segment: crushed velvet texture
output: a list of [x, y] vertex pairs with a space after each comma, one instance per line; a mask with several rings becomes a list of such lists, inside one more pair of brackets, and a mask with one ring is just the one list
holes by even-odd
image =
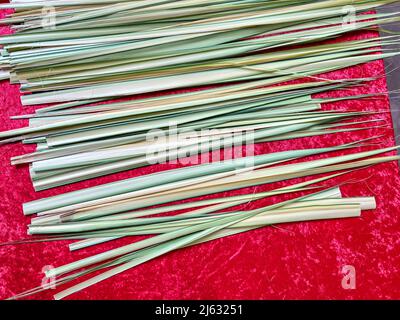
[[[361, 218], [287, 224], [274, 227], [268, 227], [189, 248], [168, 254], [72, 295], [69, 299], [377, 299], [400, 298], [400, 217], [398, 207], [400, 203], [400, 180], [397, 162], [390, 162], [348, 174], [329, 183], [351, 182], [341, 187], [345, 196], [376, 196], [377, 210], [364, 212]], [[10, 165], [10, 157], [32, 151], [32, 147], [19, 144], [1, 146], [0, 205], [0, 242], [26, 238], [26, 225], [30, 219], [23, 216], [21, 206], [24, 202], [65, 192], [175, 167], [180, 165], [155, 165], [37, 193], [32, 190], [27, 167], [14, 167]], [[45, 265], [58, 266], [136, 240], [136, 238], [128, 238], [70, 254], [65, 242], [52, 242], [0, 247], [0, 298], [5, 298], [40, 284], [43, 276], [42, 269]], [[383, 135], [378, 141], [381, 147], [394, 146], [394, 140], [387, 97], [379, 99], [330, 103], [322, 105], [325, 110], [360, 110], [383, 111], [374, 117], [384, 119], [388, 127], [361, 131], [272, 143], [264, 143], [256, 145], [256, 154], [293, 149], [322, 147], [351, 141], [377, 135]], [[323, 75], [330, 79], [369, 77], [379, 77], [365, 88], [357, 88], [353, 93], [382, 92], [386, 90], [383, 62], [378, 61]], [[20, 106], [18, 87], [3, 81], [0, 85], [1, 118], [0, 129], [7, 130], [25, 125], [25, 121], [10, 121], [8, 116], [31, 112], [33, 108]], [[350, 264], [356, 268], [356, 290], [346, 290], [342, 288], [342, 267]], [[257, 192], [289, 184], [284, 182], [225, 193], [231, 195], [257, 190]], [[287, 198], [281, 196], [245, 205], [241, 209], [249, 209]], [[340, 39], [362, 38], [372, 36], [372, 32], [353, 33]], [[54, 290], [31, 297], [37, 299], [51, 299]], [[342, 91], [320, 95], [333, 97], [348, 94]], [[4, 28], [0, 32], [7, 33], [8, 29]], [[305, 180], [297, 179], [291, 183]]]

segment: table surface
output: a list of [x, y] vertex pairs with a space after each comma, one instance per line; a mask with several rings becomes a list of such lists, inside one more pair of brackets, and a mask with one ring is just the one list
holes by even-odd
[[[274, 227], [268, 227], [174, 252], [149, 262], [73, 295], [69, 299], [377, 299], [400, 298], [400, 179], [397, 161], [356, 171], [331, 181], [330, 185], [345, 182], [352, 182], [341, 186], [345, 196], [376, 196], [377, 209], [364, 212], [361, 218], [286, 224]], [[20, 144], [0, 146], [0, 242], [4, 242], [26, 238], [26, 225], [30, 219], [23, 216], [21, 208], [22, 203], [32, 200], [120, 179], [177, 167], [178, 165], [161, 164], [133, 170], [36, 193], [31, 186], [27, 167], [14, 167], [10, 165], [10, 157], [32, 151], [32, 147]], [[5, 298], [41, 284], [43, 265], [57, 266], [133, 241], [137, 238], [127, 238], [70, 254], [65, 242], [38, 243], [0, 247], [0, 298]], [[374, 117], [384, 119], [388, 127], [273, 143], [263, 143], [256, 146], [256, 154], [285, 150], [328, 146], [383, 134], [377, 141], [380, 147], [394, 146], [394, 137], [388, 99], [383, 97], [379, 99], [330, 103], [322, 105], [325, 110], [360, 110], [383, 111]], [[351, 90], [355, 93], [383, 92], [387, 90], [383, 61], [378, 61], [322, 75], [329, 79], [371, 77], [378, 77], [366, 87]], [[18, 87], [3, 80], [0, 84], [0, 130], [7, 130], [27, 125], [23, 120], [9, 121], [9, 116], [34, 111], [29, 107], [21, 107]], [[356, 288], [352, 290], [342, 289], [342, 268], [347, 265], [355, 266], [356, 273]], [[255, 190], [259, 192], [289, 183], [284, 182], [226, 193], [231, 195]], [[245, 205], [240, 209], [250, 209], [287, 198], [280, 196]], [[339, 40], [359, 39], [373, 36], [375, 31], [350, 33]], [[54, 292], [50, 291], [31, 297], [37, 299], [51, 299]], [[334, 97], [348, 94], [342, 91], [319, 95], [325, 97]], [[7, 28], [1, 27], [0, 34], [10, 32]], [[346, 152], [337, 152], [331, 155], [339, 155]], [[305, 180], [296, 178], [293, 183]]]

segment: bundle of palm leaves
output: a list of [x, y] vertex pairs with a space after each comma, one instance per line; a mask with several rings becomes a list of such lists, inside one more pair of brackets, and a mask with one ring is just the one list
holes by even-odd
[[[374, 197], [342, 198], [338, 186], [257, 209], [225, 211], [238, 206], [277, 195], [305, 192], [321, 187], [319, 183], [359, 168], [364, 168], [376, 164], [400, 159], [396, 156], [372, 157], [395, 150], [399, 147], [378, 149], [339, 156], [285, 164], [289, 161], [309, 156], [352, 148], [365, 146], [365, 142], [352, 143], [324, 148], [287, 151], [210, 163], [164, 171], [37, 200], [24, 205], [25, 215], [36, 214], [28, 228], [28, 233], [35, 237], [27, 242], [78, 239], [69, 246], [71, 251], [80, 249], [129, 236], [142, 235], [154, 235], [149, 238], [107, 251], [49, 270], [46, 276], [56, 280], [50, 284], [30, 290], [12, 298], [19, 298], [60, 285], [105, 268], [110, 269], [56, 294], [55, 298], [60, 299], [114, 275], [176, 249], [273, 224], [324, 219], [358, 217], [362, 211], [375, 208]], [[231, 190], [331, 172], [336, 173], [311, 180], [267, 191], [228, 197], [224, 196], [175, 204], [172, 202]]]
[[[333, 84], [327, 81], [316, 82], [257, 89], [245, 90], [224, 95], [211, 92], [208, 99], [194, 100], [205, 93], [184, 95], [182, 102], [178, 103], [148, 99], [141, 102], [151, 109], [169, 107], [168, 111], [162, 114], [144, 113], [147, 107], [125, 109], [115, 112], [100, 112], [92, 115], [73, 117], [65, 121], [56, 121], [53, 117], [31, 118], [31, 128], [15, 130], [21, 134], [15, 138], [39, 143], [39, 151], [12, 158], [12, 164], [31, 163], [30, 172], [35, 189], [40, 190], [156, 163], [163, 162], [219, 149], [224, 149], [237, 145], [245, 145], [257, 142], [275, 141], [347, 131], [364, 130], [379, 125], [380, 118], [342, 122], [349, 119], [370, 116], [372, 112], [353, 112], [321, 111], [321, 103], [339, 100], [369, 98], [370, 95], [349, 96], [335, 99], [312, 99], [311, 94], [350, 85], [358, 81]], [[96, 121], [70, 128], [65, 126], [66, 122], [81, 123], [84, 119]], [[155, 129], [162, 130], [163, 135], [152, 138], [151, 134]], [[110, 118], [111, 115], [112, 119], [99, 123], [101, 117]], [[130, 120], [119, 115], [133, 114]], [[220, 101], [216, 103], [206, 104], [207, 100]], [[180, 106], [189, 104], [194, 105], [188, 109]], [[180, 107], [174, 110], [174, 106]]]

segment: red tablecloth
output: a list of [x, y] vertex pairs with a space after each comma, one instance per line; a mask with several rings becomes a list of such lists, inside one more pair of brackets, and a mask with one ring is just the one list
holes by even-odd
[[[342, 189], [345, 196], [376, 196], [377, 210], [364, 212], [361, 218], [289, 224], [265, 228], [203, 244], [166, 255], [72, 295], [70, 299], [375, 299], [400, 298], [400, 209], [400, 180], [397, 162], [391, 162], [355, 172], [342, 177], [334, 182], [354, 180], [354, 183], [344, 185]], [[31, 185], [27, 167], [14, 167], [10, 165], [9, 157], [32, 151], [32, 147], [19, 144], [0, 146], [0, 243], [26, 237], [26, 225], [30, 219], [23, 216], [21, 206], [24, 202], [69, 191], [170, 168], [175, 166], [159, 165], [129, 171], [42, 192], [35, 193]], [[0, 298], [5, 298], [41, 284], [43, 266], [48, 265], [58, 266], [137, 239], [129, 238], [73, 253], [69, 252], [65, 242], [39, 243], [0, 247]], [[393, 130], [385, 128], [256, 145], [256, 154], [285, 150], [327, 146], [383, 134], [379, 146], [394, 146]], [[25, 121], [10, 121], [8, 116], [30, 112], [34, 109], [21, 106], [17, 87], [3, 80], [0, 84], [1, 119], [0, 131], [21, 127]], [[379, 61], [324, 75], [330, 78], [351, 78], [380, 76], [377, 80], [370, 83], [367, 88], [354, 90], [352, 92], [382, 92], [386, 90], [383, 62]], [[387, 126], [392, 127], [388, 100], [383, 98], [375, 100], [352, 101], [324, 104], [323, 109], [383, 111], [377, 117], [385, 119]], [[350, 264], [356, 269], [356, 290], [346, 290], [342, 288], [342, 267]], [[361, 38], [371, 36], [372, 32], [358, 32], [340, 39]], [[253, 208], [284, 197], [280, 197], [255, 203], [242, 208]], [[38, 299], [50, 299], [54, 292], [50, 291], [32, 297]], [[258, 191], [267, 190], [284, 183], [256, 187]], [[340, 92], [322, 96], [338, 96]], [[6, 33], [8, 28], [2, 28], [0, 33]]]

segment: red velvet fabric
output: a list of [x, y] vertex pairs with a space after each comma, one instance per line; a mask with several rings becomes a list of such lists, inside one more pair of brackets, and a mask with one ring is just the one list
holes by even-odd
[[[400, 217], [398, 207], [400, 203], [400, 180], [397, 162], [391, 162], [356, 171], [334, 180], [330, 184], [352, 181], [342, 186], [344, 196], [376, 196], [377, 210], [364, 212], [360, 218], [287, 224], [274, 227], [269, 227], [229, 237], [171, 253], [107, 280], [71, 296], [70, 299], [379, 299], [400, 298]], [[27, 167], [14, 167], [9, 164], [10, 157], [32, 151], [32, 147], [19, 144], [1, 146], [0, 159], [0, 242], [26, 238], [26, 225], [30, 219], [23, 216], [21, 208], [22, 203], [32, 200], [120, 179], [168, 169], [178, 165], [158, 165], [124, 172], [46, 191], [35, 193], [31, 185]], [[5, 298], [39, 285], [43, 277], [42, 268], [46, 265], [58, 266], [138, 239], [127, 238], [70, 254], [64, 241], [0, 247], [0, 298]], [[325, 110], [360, 110], [383, 111], [374, 117], [384, 119], [388, 127], [272, 143], [263, 143], [256, 146], [256, 154], [285, 150], [327, 146], [348, 142], [376, 135], [383, 135], [378, 141], [381, 147], [394, 146], [394, 139], [388, 101], [386, 97], [374, 100], [350, 101], [323, 104]], [[3, 80], [0, 84], [0, 131], [24, 126], [26, 121], [11, 121], [8, 116], [32, 112], [33, 108], [20, 106], [18, 87]], [[334, 79], [380, 76], [377, 80], [369, 83], [368, 87], [351, 90], [355, 93], [380, 92], [386, 91], [383, 62], [378, 61], [323, 75]], [[342, 288], [342, 267], [350, 264], [356, 268], [356, 289], [346, 290]], [[242, 209], [249, 209], [286, 198], [282, 196], [242, 206]], [[357, 32], [340, 39], [364, 38], [371, 36], [374, 32]], [[31, 297], [31, 299], [52, 299], [53, 290]], [[289, 183], [284, 182], [250, 189], [260, 191]], [[348, 94], [342, 91], [320, 95], [333, 97]], [[233, 194], [244, 193], [248, 189], [228, 193]], [[7, 28], [2, 27], [0, 33], [8, 33]], [[290, 183], [298, 182], [305, 179], [296, 179]]]

